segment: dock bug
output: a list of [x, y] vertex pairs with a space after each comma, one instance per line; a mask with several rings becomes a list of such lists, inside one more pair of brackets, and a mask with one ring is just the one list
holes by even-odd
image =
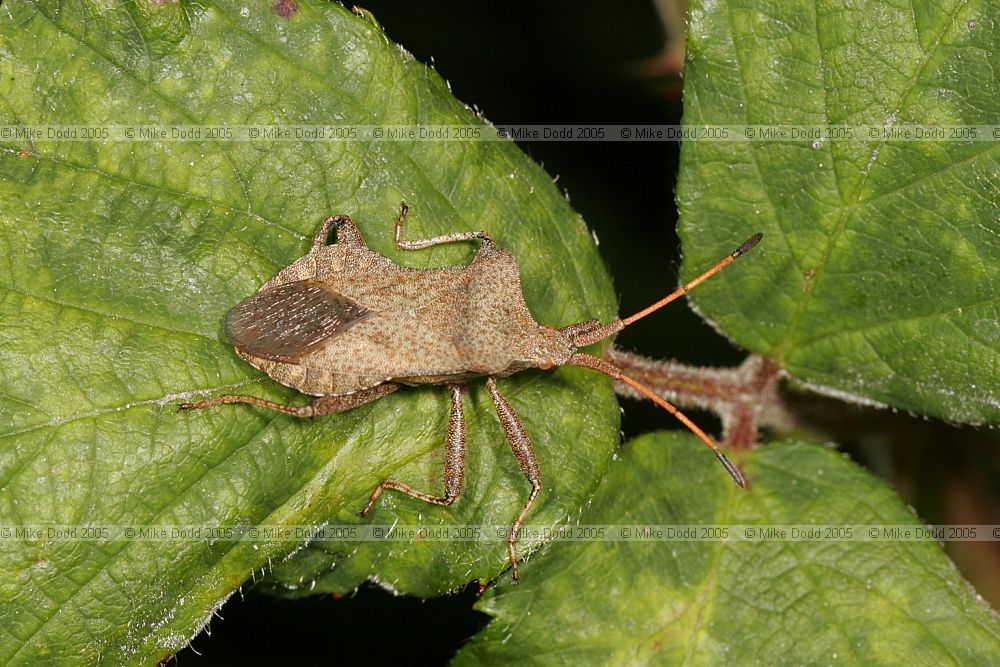
[[[742, 476], [709, 436], [676, 408], [603, 359], [577, 351], [614, 334], [674, 300], [718, 272], [759, 242], [763, 235], [757, 233], [711, 269], [640, 312], [606, 325], [592, 319], [560, 328], [537, 324], [527, 307], [521, 289], [518, 261], [511, 253], [498, 249], [488, 232], [461, 232], [413, 242], [401, 239], [408, 208], [403, 203], [395, 225], [395, 246], [410, 252], [449, 242], [480, 241], [473, 263], [467, 266], [425, 269], [404, 268], [368, 247], [352, 219], [345, 215], [327, 217], [314, 238], [311, 249], [229, 312], [224, 329], [239, 356], [281, 383], [317, 398], [306, 406], [294, 407], [250, 396], [228, 395], [179, 406], [183, 411], [229, 404], [248, 404], [307, 419], [342, 412], [384, 397], [404, 385], [443, 384], [448, 386], [452, 402], [445, 447], [444, 496], [419, 491], [401, 481], [387, 478], [377, 486], [360, 515], [365, 517], [385, 490], [392, 489], [440, 506], [450, 506], [461, 493], [466, 463], [466, 426], [461, 392], [469, 381], [484, 377], [508, 442], [532, 488], [508, 535], [508, 554], [514, 582], [518, 580], [517, 544], [521, 526], [541, 489], [539, 469], [529, 435], [515, 411], [497, 388], [496, 379], [532, 368], [547, 369], [569, 365], [588, 367], [629, 385], [671, 413], [709, 446], [738, 485], [745, 485]], [[328, 235], [335, 227], [338, 242], [327, 245]]]

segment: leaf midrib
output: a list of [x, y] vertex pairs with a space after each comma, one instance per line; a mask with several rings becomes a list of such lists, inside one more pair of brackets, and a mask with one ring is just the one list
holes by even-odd
[[[798, 343], [796, 338], [803, 319], [812, 301], [816, 286], [821, 282], [837, 242], [845, 230], [852, 215], [858, 210], [862, 203], [861, 198], [870, 175], [878, 165], [878, 159], [884, 146], [888, 143], [887, 132], [883, 132], [882, 137], [876, 144], [855, 190], [850, 197], [851, 203], [841, 206], [839, 219], [833, 231], [829, 236], [813, 275], [806, 283], [803, 295], [783, 337], [772, 349], [770, 355], [778, 362], [784, 364], [788, 355]], [[889, 116], [894, 122], [904, 110], [920, 79], [937, 54], [942, 41], [956, 24], [954, 19], [964, 8], [970, 4], [971, 0], [961, 0], [949, 16], [940, 33], [925, 54], [923, 62], [917, 67], [904, 92], [900, 95], [893, 112]], [[825, 87], [826, 77], [826, 61], [825, 56], [820, 66], [823, 73], [824, 89], [824, 107], [829, 92]], [[824, 108], [824, 116], [829, 119], [829, 108]], [[767, 183], [762, 180], [761, 187], [768, 190]], [[737, 65], [742, 75], [743, 67], [742, 62]], [[815, 40], [820, 44], [818, 31]], [[914, 30], [918, 26], [914, 16]], [[839, 179], [835, 179], [840, 190]], [[752, 143], [749, 150], [754, 151]]]

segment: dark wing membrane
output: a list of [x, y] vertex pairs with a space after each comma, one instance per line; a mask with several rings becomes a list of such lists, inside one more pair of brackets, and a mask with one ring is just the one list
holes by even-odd
[[227, 316], [225, 331], [230, 342], [242, 351], [258, 357], [289, 363], [297, 363], [300, 358], [374, 313], [318, 281], [304, 280], [281, 285], [258, 292], [233, 308]]

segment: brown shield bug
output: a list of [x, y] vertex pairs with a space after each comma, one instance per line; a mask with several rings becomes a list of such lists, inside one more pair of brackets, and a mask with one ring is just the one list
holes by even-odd
[[[387, 488], [439, 505], [450, 506], [461, 493], [466, 462], [466, 426], [461, 392], [469, 380], [484, 377], [509, 444], [532, 488], [507, 537], [513, 581], [518, 579], [517, 545], [520, 529], [541, 488], [538, 466], [529, 435], [515, 411], [497, 388], [496, 379], [530, 368], [548, 369], [569, 364], [591, 368], [629, 385], [670, 412], [710, 447], [733, 479], [743, 487], [743, 477], [708, 435], [676, 408], [604, 360], [577, 350], [600, 341], [674, 300], [724, 268], [759, 242], [763, 234], [757, 233], [711, 269], [640, 312], [605, 325], [594, 319], [558, 328], [537, 324], [527, 307], [521, 290], [518, 262], [511, 253], [498, 249], [488, 232], [462, 232], [413, 242], [401, 239], [408, 208], [403, 204], [395, 224], [395, 245], [401, 250], [417, 250], [440, 244], [476, 240], [482, 243], [471, 265], [445, 268], [417, 269], [402, 267], [367, 246], [354, 222], [346, 215], [331, 216], [323, 222], [308, 253], [287, 267], [228, 313], [225, 329], [239, 356], [281, 383], [317, 398], [306, 406], [294, 407], [250, 396], [228, 395], [179, 406], [183, 411], [229, 404], [247, 404], [307, 418], [342, 412], [386, 396], [403, 385], [444, 384], [450, 388], [451, 410], [446, 439], [444, 496], [423, 492], [393, 478], [378, 484], [360, 515], [364, 517]], [[327, 245], [329, 232], [336, 227], [338, 243]]]

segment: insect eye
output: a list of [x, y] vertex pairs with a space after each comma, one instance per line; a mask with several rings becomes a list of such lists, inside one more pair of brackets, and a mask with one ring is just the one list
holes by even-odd
[[543, 325], [543, 328], [554, 331], [557, 329], [554, 326], [546, 324], [547, 325]]
[[546, 371], [552, 369], [554, 365], [550, 359], [543, 359], [538, 365], [539, 368]]

